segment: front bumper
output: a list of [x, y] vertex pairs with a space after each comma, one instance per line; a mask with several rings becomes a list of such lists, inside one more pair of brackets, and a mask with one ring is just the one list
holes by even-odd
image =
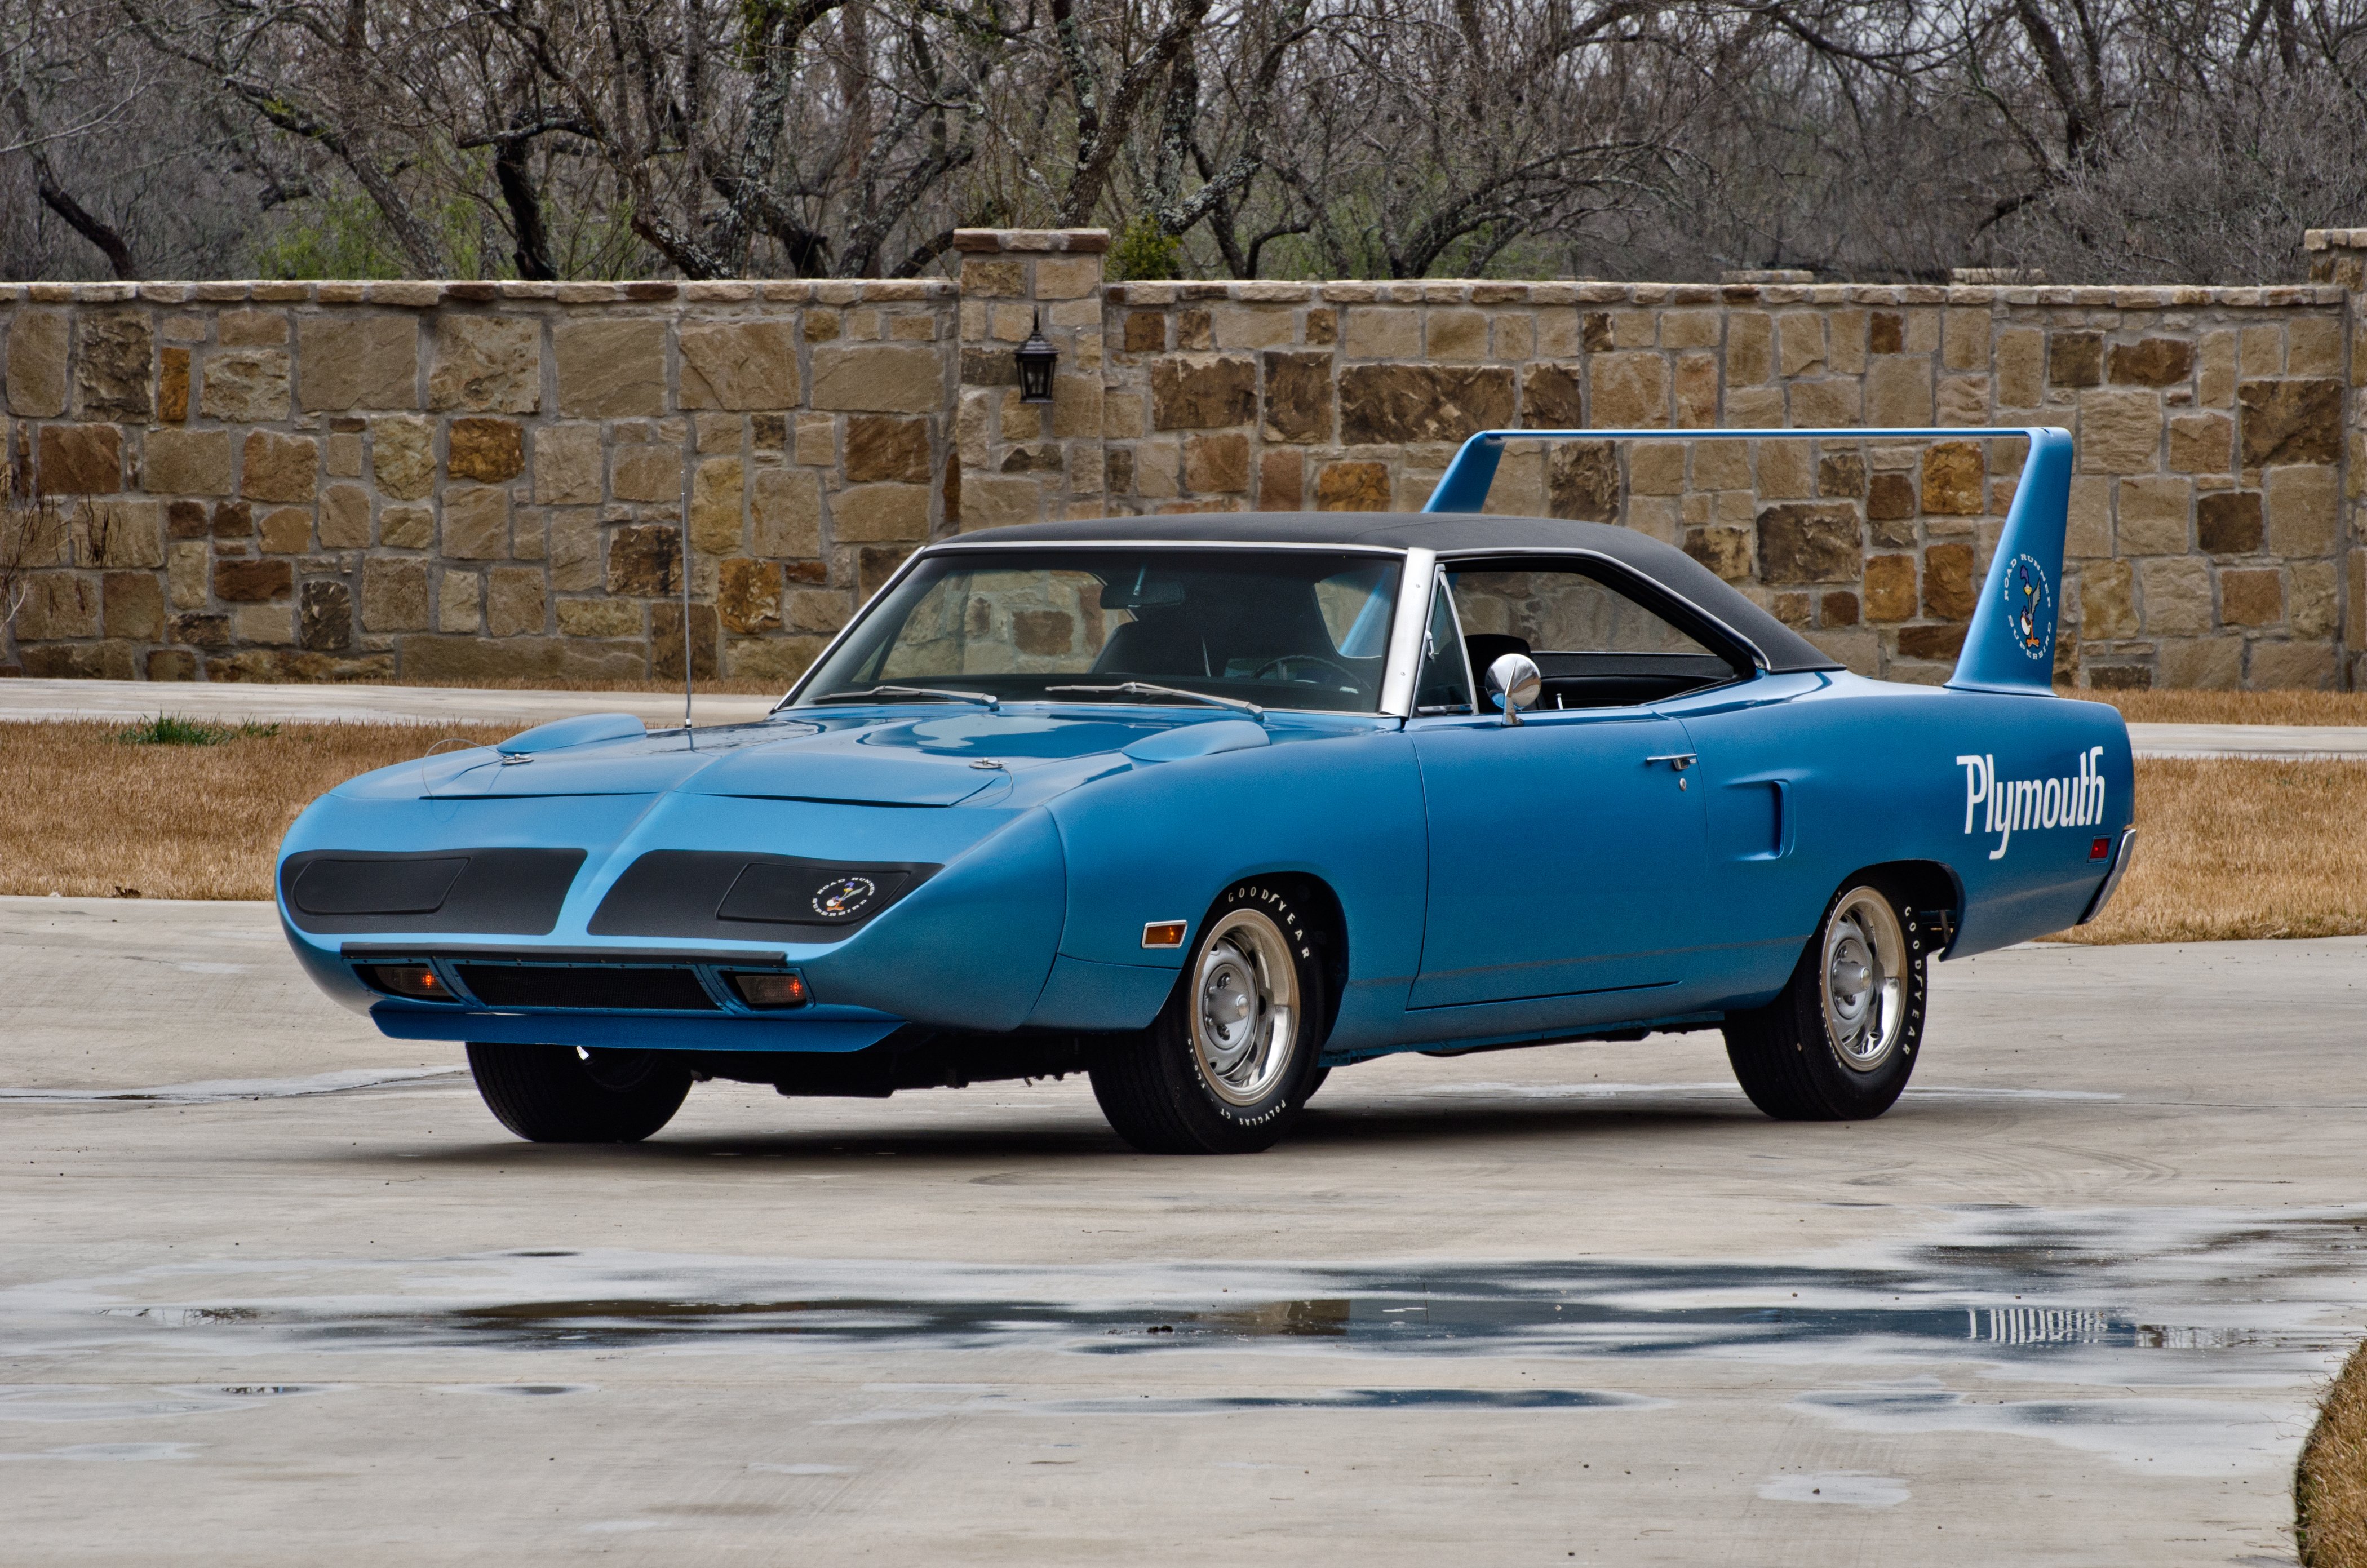
[[[944, 860], [944, 869], [860, 928], [833, 940], [691, 942], [591, 931], [594, 916], [631, 866], [652, 850], [724, 851], [737, 846], [828, 842], [829, 817], [869, 808], [827, 806], [786, 812], [781, 802], [704, 802], [694, 822], [663, 807], [649, 812], [607, 850], [593, 848], [547, 933], [404, 930], [303, 931], [289, 919], [283, 891], [282, 926], [297, 956], [322, 988], [395, 1038], [744, 1051], [855, 1051], [909, 1024], [979, 1033], [1016, 1030], [1028, 1023], [1050, 976], [1065, 914], [1065, 869], [1058, 829], [1041, 810], [1013, 813]], [[751, 1007], [739, 995], [733, 974], [787, 972], [802, 977], [811, 1000], [796, 1009]], [[390, 995], [368, 978], [375, 965], [430, 966], [448, 1001]], [[300, 823], [284, 855], [374, 840], [334, 820]], [[404, 842], [405, 851], [486, 841], [482, 821], [453, 824], [444, 842]]]

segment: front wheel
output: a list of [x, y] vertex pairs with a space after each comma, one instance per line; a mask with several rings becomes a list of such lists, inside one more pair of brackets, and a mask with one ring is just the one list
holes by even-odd
[[1785, 989], [1766, 1007], [1728, 1016], [1724, 1029], [1730, 1064], [1752, 1103], [1772, 1118], [1788, 1120], [1859, 1120], [1879, 1116], [1896, 1101], [1907, 1085], [1920, 1044], [1925, 1005], [1925, 961], [1920, 924], [1886, 890], [1868, 882], [1851, 886], [1835, 895]]
[[1140, 1152], [1161, 1153], [1238, 1153], [1263, 1151], [1280, 1138], [1323, 1075], [1318, 1057], [1328, 1028], [1328, 995], [1318, 960], [1319, 936], [1294, 897], [1266, 883], [1250, 881], [1227, 891], [1211, 911], [1170, 1001], [1149, 1028], [1106, 1046], [1089, 1072], [1096, 1097], [1114, 1131]]
[[470, 1042], [466, 1048], [472, 1074], [485, 1105], [506, 1128], [524, 1139], [539, 1142], [635, 1142], [652, 1135], [670, 1120], [685, 1098], [692, 1081], [690, 1071], [669, 1052], [615, 1049], [587, 1050], [555, 1044]]

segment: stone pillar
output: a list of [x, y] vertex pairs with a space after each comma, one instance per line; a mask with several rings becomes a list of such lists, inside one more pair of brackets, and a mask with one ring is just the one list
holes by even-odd
[[[1105, 230], [957, 230], [954, 244], [961, 254], [960, 383], [957, 424], [958, 491], [948, 485], [948, 512], [958, 506], [958, 527], [964, 530], [1034, 521], [1103, 515], [1106, 510], [1103, 446], [1103, 265], [1109, 237]], [[1046, 405], [1021, 403], [1014, 350], [1036, 329], [1059, 351], [1052, 403]]]
[[2343, 527], [2339, 536], [2344, 587], [2339, 641], [2342, 654], [2337, 682], [2343, 689], [2367, 688], [2367, 229], [2306, 230], [2304, 240], [2312, 282], [2335, 283], [2345, 290], [2344, 440], [2340, 461]]

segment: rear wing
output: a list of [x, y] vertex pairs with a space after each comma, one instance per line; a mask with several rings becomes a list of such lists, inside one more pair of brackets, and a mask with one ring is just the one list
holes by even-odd
[[1833, 440], [2025, 438], [2030, 446], [1960, 657], [1947, 684], [1952, 689], [2051, 693], [2073, 445], [2068, 431], [2056, 427], [1956, 427], [1927, 428], [1486, 430], [1465, 440], [1421, 511], [1425, 513], [1477, 513], [1484, 508], [1506, 441], [1572, 439], [1637, 441], [1803, 438]]

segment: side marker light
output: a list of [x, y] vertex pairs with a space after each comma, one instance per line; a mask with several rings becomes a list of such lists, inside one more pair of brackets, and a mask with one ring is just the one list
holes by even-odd
[[2088, 858], [2090, 862], [2104, 860], [2110, 858], [2111, 843], [2109, 837], [2097, 837], [2092, 841]]
[[1181, 948], [1184, 944], [1188, 926], [1188, 921], [1172, 920], [1147, 923], [1144, 928], [1141, 945], [1146, 949], [1169, 949]]

